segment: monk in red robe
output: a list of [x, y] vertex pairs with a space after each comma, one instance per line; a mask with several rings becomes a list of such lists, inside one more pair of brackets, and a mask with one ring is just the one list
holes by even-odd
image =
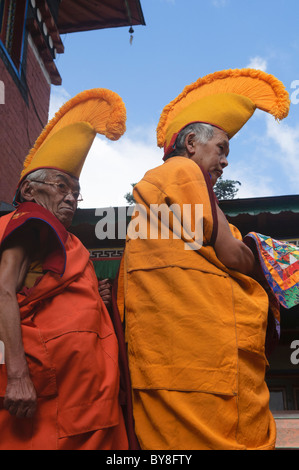
[[[119, 347], [112, 321], [98, 291], [98, 282], [88, 251], [76, 237], [67, 231], [80, 199], [79, 173], [97, 131], [117, 140], [124, 131], [124, 107], [119, 97], [108, 90], [98, 89], [77, 96], [65, 105], [43, 132], [25, 162], [15, 199], [16, 210], [0, 219], [0, 340], [5, 344], [5, 364], [0, 364], [0, 450], [53, 450], [57, 449], [96, 450], [125, 450], [129, 448], [127, 433], [120, 403]], [[92, 120], [88, 119], [92, 109]]]
[[5, 365], [1, 366], [0, 393], [1, 397], [0, 420], [1, 437], [0, 448], [8, 449], [128, 449], [127, 436], [119, 400], [118, 344], [110, 318], [98, 292], [98, 283], [88, 252], [77, 238], [66, 231], [75, 212], [79, 193], [78, 182], [69, 176], [56, 170], [45, 170], [46, 179], [25, 180], [21, 188], [21, 194], [26, 202], [20, 204], [17, 210], [1, 219], [0, 305], [1, 319], [0, 328], [1, 338], [5, 345]]

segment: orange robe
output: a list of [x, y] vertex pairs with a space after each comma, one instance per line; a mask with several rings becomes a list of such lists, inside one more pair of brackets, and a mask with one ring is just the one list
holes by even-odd
[[40, 449], [44, 450], [63, 449], [109, 450], [128, 449], [127, 435], [119, 402], [119, 385], [118, 344], [109, 315], [98, 293], [98, 282], [88, 252], [77, 238], [66, 231], [56, 218], [46, 210], [32, 203], [21, 204], [17, 211], [0, 219], [0, 238], [2, 242], [15, 230], [22, 230], [23, 223], [37, 223], [41, 230], [45, 229], [43, 236], [54, 235], [57, 242], [50, 256], [43, 263], [44, 274], [37, 280], [32, 288], [25, 287], [17, 295], [20, 311], [23, 342], [31, 377], [38, 396], [37, 412], [33, 418], [21, 420], [11, 416], [3, 407], [7, 378], [5, 365], [0, 365], [0, 429], [0, 449]]
[[[133, 393], [134, 416], [137, 436], [142, 449], [158, 450], [209, 449], [272, 449], [275, 444], [276, 433], [274, 420], [269, 410], [269, 392], [265, 382], [265, 372], [267, 365], [265, 354], [265, 342], [268, 308], [268, 298], [262, 287], [252, 278], [228, 269], [218, 260], [213, 245], [217, 232], [216, 201], [208, 175], [193, 162], [183, 157], [173, 157], [156, 169], [148, 171], [142, 180], [135, 186], [134, 195], [137, 205], [142, 205], [146, 211], [139, 210], [129, 229], [124, 258], [124, 293], [126, 336]], [[203, 247], [196, 249], [186, 249], [188, 237], [181, 226], [182, 237], [177, 236], [180, 230], [174, 220], [169, 222], [169, 237], [162, 239], [150, 239], [150, 208], [151, 204], [168, 205], [178, 204], [183, 215], [183, 204], [203, 204]], [[235, 237], [242, 238], [237, 229], [231, 227]], [[194, 218], [190, 226], [194, 232]], [[140, 235], [134, 237], [134, 231]]]

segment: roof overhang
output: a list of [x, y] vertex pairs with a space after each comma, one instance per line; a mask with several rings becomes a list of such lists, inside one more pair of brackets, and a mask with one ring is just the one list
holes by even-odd
[[60, 54], [64, 52], [64, 46], [60, 35], [66, 33], [79, 32], [125, 26], [145, 25], [140, 0], [48, 0], [30, 0], [27, 22], [27, 28], [30, 34], [53, 84], [60, 85], [62, 81], [58, 70], [55, 63], [56, 53]]
[[228, 220], [240, 230], [243, 236], [252, 231], [264, 234], [279, 240], [293, 240], [298, 238], [299, 214], [299, 195], [287, 195], [285, 196], [279, 196], [256, 198], [225, 200], [219, 202], [220, 207], [225, 214]]
[[57, 24], [60, 34], [70, 33], [125, 26], [145, 25], [145, 22], [141, 6], [140, 0], [63, 0], [60, 5]]
[[256, 215], [264, 213], [278, 214], [284, 212], [288, 212], [299, 213], [299, 195], [287, 195], [283, 196], [278, 196], [241, 199], [221, 200], [220, 205], [225, 214], [231, 217], [237, 216], [241, 214]]

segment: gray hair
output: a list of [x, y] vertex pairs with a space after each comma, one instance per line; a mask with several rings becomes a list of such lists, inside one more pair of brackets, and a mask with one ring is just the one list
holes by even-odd
[[[46, 169], [40, 169], [35, 171], [34, 171], [26, 176], [23, 181], [22, 184], [26, 181], [30, 181], [35, 180], [42, 181], [46, 180], [48, 172], [48, 170]], [[18, 200], [20, 203], [25, 202], [24, 198], [22, 196], [20, 190], [18, 193]]]
[[30, 181], [34, 180], [43, 181], [47, 178], [48, 170], [46, 169], [39, 169], [29, 174], [25, 177], [24, 181], [28, 180]]
[[185, 139], [188, 134], [192, 132], [195, 134], [195, 141], [204, 144], [213, 138], [214, 134], [214, 129], [212, 125], [204, 123], [199, 122], [195, 122], [188, 125], [181, 130], [177, 137], [175, 145], [175, 149], [168, 155], [167, 155], [166, 159], [176, 156], [184, 155], [186, 152]]

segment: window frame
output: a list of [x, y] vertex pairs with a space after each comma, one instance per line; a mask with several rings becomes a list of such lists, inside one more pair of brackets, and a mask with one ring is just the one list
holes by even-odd
[[[28, 6], [29, 0], [25, 0], [24, 6], [20, 2], [20, 0], [16, 0], [16, 9], [21, 10], [22, 14], [20, 18], [12, 26], [11, 24], [13, 38], [11, 54], [6, 45], [3, 41], [4, 37], [4, 33], [7, 34], [8, 21], [9, 5], [10, 0], [0, 0], [0, 14], [2, 14], [2, 17], [0, 17], [0, 48], [16, 75], [21, 79], [23, 62], [26, 30], [26, 22], [28, 10]], [[20, 23], [22, 26], [20, 29]], [[15, 34], [16, 32], [17, 29], [17, 35]], [[16, 12], [19, 14], [19, 11]]]

